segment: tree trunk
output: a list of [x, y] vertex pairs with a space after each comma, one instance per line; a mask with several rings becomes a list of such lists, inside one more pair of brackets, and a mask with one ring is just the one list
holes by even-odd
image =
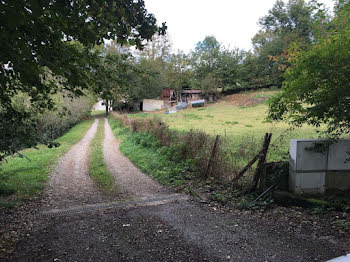
[[108, 115], [109, 106], [109, 102], [107, 98], [106, 100], [106, 115]]

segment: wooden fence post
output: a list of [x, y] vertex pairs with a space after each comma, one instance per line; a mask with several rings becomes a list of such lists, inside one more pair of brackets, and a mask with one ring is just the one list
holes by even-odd
[[266, 158], [272, 135], [271, 133], [266, 133], [265, 136], [262, 151], [257, 167], [254, 175], [253, 184], [251, 188], [251, 191], [254, 191], [257, 187], [259, 180], [260, 180], [264, 170], [263, 170]]
[[219, 141], [219, 135], [217, 135], [215, 140], [213, 148], [209, 159], [207, 168], [205, 174], [205, 179], [207, 179], [209, 175], [210, 171], [210, 170], [212, 166], [213, 159], [216, 153], [217, 146]]

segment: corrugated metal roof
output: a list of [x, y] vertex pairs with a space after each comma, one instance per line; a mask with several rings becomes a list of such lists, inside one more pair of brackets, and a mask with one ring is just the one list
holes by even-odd
[[192, 94], [196, 93], [200, 93], [203, 91], [199, 90], [184, 90], [180, 93], [192, 93]]

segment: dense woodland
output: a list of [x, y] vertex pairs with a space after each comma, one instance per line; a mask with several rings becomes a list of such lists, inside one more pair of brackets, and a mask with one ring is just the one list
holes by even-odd
[[[214, 36], [207, 36], [188, 53], [172, 50], [171, 40], [166, 34], [166, 25], [157, 26], [156, 18], [147, 12], [142, 1], [123, 0], [124, 5], [114, 5], [108, 10], [106, 1], [98, 1], [93, 5], [85, 4], [83, 0], [80, 5], [63, 5], [55, 1], [46, 7], [24, 0], [15, 2], [5, 1], [0, 2], [1, 39], [0, 110], [1, 127], [0, 159], [24, 147], [33, 146], [40, 142], [51, 143], [39, 131], [43, 113], [54, 110], [59, 115], [69, 115], [69, 107], [56, 101], [87, 95], [115, 101], [115, 109], [132, 108], [142, 99], [159, 97], [161, 88], [173, 88], [177, 90], [186, 87], [201, 89], [205, 95], [222, 91], [228, 93], [233, 90], [275, 87], [282, 88], [282, 93], [271, 101], [269, 118], [275, 120], [285, 120], [296, 125], [307, 123], [317, 126], [323, 123], [328, 124], [328, 133], [337, 136], [349, 132], [350, 120], [349, 108], [350, 42], [350, 4], [348, 0], [338, 0], [332, 13], [316, 1], [292, 0], [284, 1], [278, 0], [268, 14], [259, 20], [260, 29], [252, 39], [253, 50], [231, 49], [222, 45]], [[81, 117], [87, 113], [91, 100], [87, 99]], [[111, 40], [108, 45], [102, 43], [107, 39]], [[16, 33], [8, 34], [15, 27]], [[84, 15], [77, 16], [77, 12]]]

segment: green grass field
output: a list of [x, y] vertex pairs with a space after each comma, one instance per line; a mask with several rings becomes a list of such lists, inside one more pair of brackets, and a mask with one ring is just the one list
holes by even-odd
[[[191, 129], [198, 129], [212, 135], [219, 135], [230, 138], [234, 141], [250, 138], [262, 139], [265, 133], [269, 132], [273, 134], [272, 139], [272, 144], [275, 151], [270, 153], [270, 158], [275, 159], [282, 154], [288, 151], [289, 145], [289, 139], [294, 138], [314, 138], [318, 137], [315, 128], [310, 126], [304, 126], [298, 129], [290, 130], [290, 126], [286, 123], [270, 123], [266, 121], [268, 107], [266, 103], [259, 104], [252, 106], [241, 106], [233, 105], [226, 101], [221, 101], [215, 104], [212, 104], [206, 107], [187, 109], [180, 111], [175, 114], [155, 114], [149, 113], [131, 114], [130, 117], [159, 117], [165, 121], [171, 129], [188, 131]], [[274, 91], [261, 91], [255, 93], [254, 97], [269, 96], [273, 95]]]
[[0, 165], [0, 207], [15, 204], [14, 200], [19, 200], [41, 194], [44, 188], [44, 183], [48, 180], [50, 172], [59, 158], [61, 156], [66, 152], [76, 143], [81, 139], [92, 124], [92, 120], [85, 120], [75, 126], [64, 135], [56, 140], [60, 145], [59, 147], [51, 149], [43, 145], [38, 146], [39, 150], [35, 149], [27, 149], [20, 152], [26, 158], [12, 157], [7, 158], [8, 163], [5, 162]]

